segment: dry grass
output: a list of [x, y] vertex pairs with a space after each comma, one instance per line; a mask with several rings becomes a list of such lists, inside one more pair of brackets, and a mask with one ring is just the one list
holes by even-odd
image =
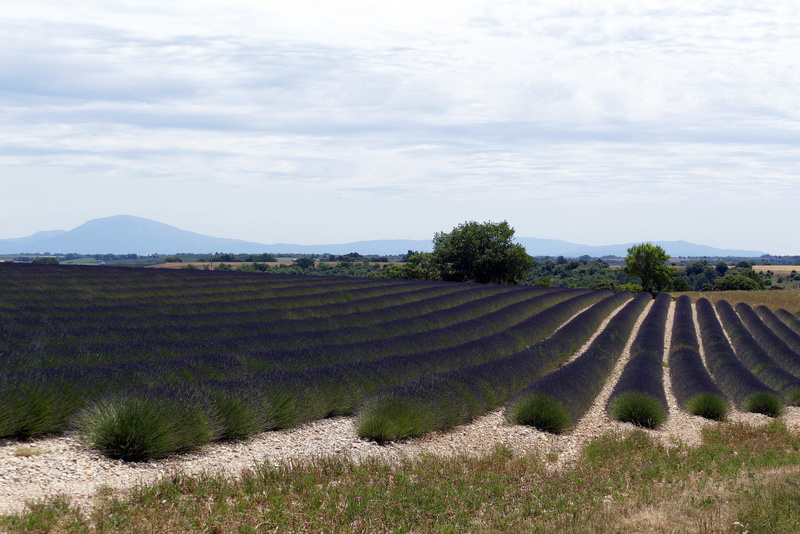
[[768, 270], [777, 275], [786, 275], [790, 274], [794, 271], [800, 270], [800, 266], [796, 265], [758, 265], [753, 267], [753, 270], [760, 273], [766, 273]]
[[[27, 514], [0, 517], [0, 527], [10, 532], [296, 532], [477, 532], [582, 533], [685, 532], [709, 534], [735, 532], [798, 532], [800, 518], [783, 512], [791, 511], [799, 493], [795, 481], [800, 468], [800, 437], [779, 421], [758, 427], [723, 422], [704, 431], [702, 445], [660, 444], [638, 429], [628, 434], [608, 434], [593, 441], [574, 464], [554, 471], [542, 456], [516, 455], [502, 446], [486, 455], [427, 456], [396, 461], [368, 460], [359, 463], [345, 458], [323, 458], [302, 462], [258, 466], [234, 479], [218, 473], [190, 476], [178, 474], [122, 494], [110, 493], [98, 496], [98, 507], [88, 514], [62, 498], [32, 506]], [[776, 527], [769, 530], [755, 530], [756, 523]], [[786, 480], [788, 485], [776, 485], [775, 480]]]
[[685, 294], [691, 298], [693, 303], [697, 302], [701, 298], [706, 298], [713, 303], [721, 300], [725, 300], [734, 305], [740, 302], [744, 302], [752, 307], [764, 305], [773, 311], [782, 308], [792, 313], [800, 312], [800, 290], [793, 289], [785, 290], [741, 291], [699, 292], [671, 293], [675, 297]]

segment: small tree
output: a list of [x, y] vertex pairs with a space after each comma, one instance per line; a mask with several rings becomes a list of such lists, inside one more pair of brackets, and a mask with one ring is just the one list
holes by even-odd
[[313, 258], [307, 257], [300, 257], [295, 260], [293, 264], [304, 270], [314, 267], [316, 262]]
[[521, 245], [511, 242], [515, 231], [505, 221], [498, 223], [486, 222], [481, 224], [470, 220], [458, 226], [449, 233], [437, 232], [433, 240], [434, 248], [431, 262], [444, 281], [452, 281], [505, 284], [515, 284], [533, 268], [534, 262]]
[[670, 258], [660, 246], [655, 246], [649, 243], [643, 243], [629, 248], [625, 259], [626, 265], [624, 270], [627, 274], [640, 278], [642, 282], [643, 291], [653, 292], [669, 286], [671, 273], [674, 269], [666, 265]]

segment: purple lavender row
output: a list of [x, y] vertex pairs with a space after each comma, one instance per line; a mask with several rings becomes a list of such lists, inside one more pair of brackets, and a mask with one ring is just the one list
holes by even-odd
[[764, 384], [782, 395], [787, 402], [793, 404], [800, 399], [800, 380], [777, 364], [773, 358], [762, 348], [747, 329], [734, 309], [727, 301], [722, 300], [717, 302], [715, 307], [725, 330], [728, 334], [735, 352], [740, 361]]
[[596, 303], [564, 324], [570, 317], [571, 310], [564, 305], [556, 306], [540, 314], [539, 323], [548, 325], [547, 330], [558, 328], [553, 334], [538, 343], [506, 357], [448, 372], [430, 375], [402, 386], [383, 391], [365, 400], [356, 424], [360, 436], [381, 441], [389, 441], [414, 436], [464, 423], [503, 404], [512, 396], [564, 362], [586, 342], [609, 314], [631, 298], [630, 292], [612, 294]]
[[574, 425], [589, 409], [606, 382], [627, 343], [636, 321], [652, 298], [649, 293], [640, 293], [612, 318], [586, 351], [571, 362], [538, 380], [514, 397], [507, 405], [506, 416], [515, 423], [533, 426], [541, 430], [553, 433], [561, 433]]
[[778, 366], [792, 374], [795, 378], [800, 377], [800, 355], [787, 345], [778, 334], [778, 333], [769, 327], [749, 305], [740, 302], [736, 305], [735, 309], [744, 325], [758, 344]]
[[796, 353], [800, 354], [800, 335], [792, 329], [785, 323], [779, 319], [777, 315], [765, 306], [760, 305], [755, 310], [759, 316], [770, 329], [775, 332], [788, 347]]
[[726, 397], [713, 381], [704, 364], [700, 353], [691, 301], [687, 295], [681, 295], [676, 302], [668, 363], [672, 390], [680, 407], [687, 412], [711, 419], [720, 420], [724, 419], [728, 411], [728, 403]]
[[782, 412], [783, 402], [780, 395], [762, 383], [737, 357], [730, 345], [712, 305], [708, 299], [700, 298], [695, 305], [700, 331], [700, 336], [708, 369], [714, 381], [727, 397], [741, 410], [775, 416]]
[[[90, 439], [97, 428], [107, 428], [128, 410], [149, 410], [152, 416], [166, 418], [169, 426], [179, 428], [181, 413], [209, 410], [205, 418], [221, 429], [216, 435], [231, 439], [266, 430], [291, 427], [302, 422], [353, 411], [367, 395], [433, 374], [500, 358], [533, 344], [548, 336], [557, 326], [546, 320], [548, 313], [557, 313], [548, 309], [498, 333], [449, 348], [432, 351], [383, 358], [373, 362], [347, 363], [304, 372], [274, 372], [248, 375], [222, 380], [198, 381], [187, 384], [158, 384], [120, 395], [109, 395], [87, 407], [78, 415], [79, 430]], [[568, 292], [572, 298], [551, 307], [568, 317], [608, 294], [604, 292], [573, 292]], [[192, 392], [181, 397], [199, 399], [190, 406], [170, 393], [177, 388]], [[191, 445], [183, 442], [173, 453]], [[109, 454], [118, 454], [109, 448]]]
[[789, 327], [799, 335], [800, 335], [800, 312], [794, 315], [784, 309], [778, 309], [775, 314]]
[[662, 293], [655, 300], [643, 322], [631, 347], [631, 356], [611, 394], [607, 404], [607, 410], [610, 416], [618, 420], [649, 428], [656, 428], [666, 420], [669, 410], [664, 389], [663, 368], [666, 321], [672, 299], [669, 294]]

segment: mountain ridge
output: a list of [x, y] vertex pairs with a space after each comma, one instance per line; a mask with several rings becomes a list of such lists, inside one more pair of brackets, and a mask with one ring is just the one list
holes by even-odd
[[[93, 219], [69, 231], [59, 230], [41, 231], [26, 237], [0, 239], [0, 254], [68, 253], [91, 254], [163, 254], [227, 252], [241, 253], [345, 254], [352, 252], [368, 255], [392, 255], [403, 254], [409, 250], [420, 251], [432, 251], [432, 240], [393, 239], [360, 241], [337, 244], [303, 245], [286, 243], [264, 244], [235, 239], [207, 236], [148, 219], [129, 215], [118, 215], [109, 217]], [[576, 257], [587, 255], [592, 257], [613, 256], [624, 257], [628, 248], [636, 243], [593, 246], [552, 239], [520, 237], [514, 240], [524, 246], [529, 254], [536, 256], [553, 256]], [[671, 257], [758, 257], [767, 254], [761, 251], [718, 248], [680, 241], [650, 241], [655, 245], [661, 246]]]

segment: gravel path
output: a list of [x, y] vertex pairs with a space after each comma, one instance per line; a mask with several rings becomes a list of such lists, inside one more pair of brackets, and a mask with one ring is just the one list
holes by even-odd
[[[123, 490], [134, 485], [148, 483], [175, 472], [196, 473], [208, 471], [223, 471], [233, 475], [256, 463], [305, 459], [333, 455], [343, 455], [357, 460], [369, 457], [396, 458], [424, 453], [445, 454], [459, 453], [478, 454], [489, 451], [501, 443], [520, 453], [540, 452], [554, 469], [572, 462], [586, 443], [609, 431], [627, 432], [637, 427], [609, 419], [605, 411], [606, 402], [629, 356], [630, 346], [646, 313], [642, 313], [615, 371], [587, 415], [567, 434], [556, 436], [527, 427], [508, 424], [500, 410], [485, 415], [468, 424], [415, 439], [382, 446], [357, 438], [353, 417], [340, 417], [313, 422], [285, 431], [264, 433], [242, 442], [209, 445], [198, 452], [164, 460], [139, 463], [126, 463], [108, 459], [81, 444], [74, 436], [66, 435], [25, 442], [0, 440], [0, 514], [23, 510], [27, 501], [36, 501], [50, 495], [63, 494], [70, 496], [73, 503], [89, 509], [93, 504], [95, 492], [104, 487]], [[717, 424], [679, 410], [669, 387], [669, 376], [665, 371], [665, 383], [670, 411], [668, 419], [661, 429], [647, 431], [650, 435], [667, 443], [681, 442], [692, 445], [700, 443], [700, 430], [706, 426]], [[732, 411], [729, 420], [761, 425], [770, 420], [767, 416]], [[800, 430], [800, 408], [788, 407], [782, 419], [793, 430]], [[668, 349], [674, 311], [674, 302], [668, 317], [665, 349]]]

